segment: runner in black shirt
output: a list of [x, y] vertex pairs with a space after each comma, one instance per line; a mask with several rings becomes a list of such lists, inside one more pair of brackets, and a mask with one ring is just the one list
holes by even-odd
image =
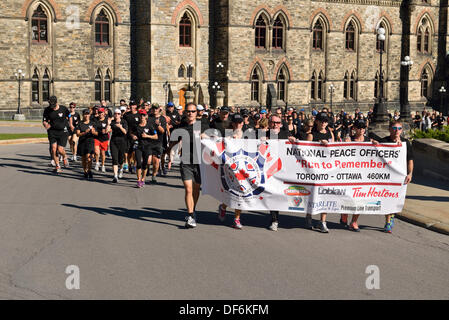
[[[188, 133], [190, 142], [183, 142], [182, 152], [185, 155], [181, 157], [181, 176], [185, 189], [185, 199], [188, 215], [186, 218], [186, 228], [192, 228], [196, 227], [195, 209], [198, 201], [201, 183], [201, 177], [199, 164], [194, 163], [194, 154], [201, 151], [201, 145], [197, 145], [199, 139], [205, 136], [204, 131], [208, 129], [208, 126], [196, 120], [197, 106], [190, 102], [186, 107], [186, 121], [183, 126], [174, 131], [172, 135], [172, 141], [168, 149], [168, 152], [177, 144], [182, 140], [182, 134]], [[190, 159], [186, 159], [186, 152]], [[179, 130], [183, 130], [181, 134]], [[173, 139], [177, 139], [177, 141], [173, 141]]]
[[83, 112], [83, 117], [82, 121], [80, 121], [75, 129], [76, 133], [79, 138], [78, 149], [78, 155], [82, 157], [82, 164], [85, 178], [91, 180], [93, 176], [91, 169], [92, 165], [93, 157], [95, 153], [94, 140], [96, 133], [95, 124], [90, 120], [91, 114], [89, 109], [85, 109]]
[[134, 128], [133, 135], [137, 138], [134, 142], [135, 156], [137, 164], [136, 166], [137, 180], [137, 187], [141, 188], [145, 186], [145, 180], [149, 158], [151, 154], [151, 147], [158, 138], [156, 127], [155, 127], [148, 122], [148, 116], [145, 110], [141, 109], [139, 112], [140, 121], [138, 125]]
[[134, 131], [139, 122], [139, 115], [137, 109], [137, 103], [132, 99], [129, 104], [131, 111], [125, 114], [124, 118], [128, 125], [128, 150], [125, 156], [124, 172], [128, 172], [128, 169], [132, 174], [135, 169], [135, 160], [134, 151], [133, 146], [134, 148], [134, 142], [135, 138], [131, 135]]
[[69, 112], [70, 110], [69, 119], [69, 126], [68, 131], [69, 135], [68, 138], [71, 151], [73, 156], [72, 160], [77, 162], [77, 147], [78, 137], [76, 134], [75, 129], [80, 121], [81, 121], [81, 118], [78, 112], [76, 112], [76, 104], [72, 101], [69, 106]]
[[[414, 159], [413, 150], [411, 144], [408, 140], [401, 137], [403, 130], [402, 122], [399, 120], [395, 120], [390, 123], [389, 129], [390, 131], [390, 135], [382, 139], [380, 142], [387, 143], [393, 143], [402, 144], [402, 142], [406, 142], [407, 156], [407, 175], [405, 179], [404, 184], [408, 184], [412, 179], [414, 164], [413, 157]], [[394, 223], [394, 214], [386, 215], [386, 221], [384, 231], [391, 234]]]
[[[221, 108], [219, 115], [219, 117], [215, 119], [211, 122], [210, 127], [216, 129], [221, 135], [221, 137], [225, 137], [225, 130], [230, 127], [230, 122], [228, 118], [230, 113], [230, 112], [229, 108], [225, 106]], [[217, 135], [218, 137], [218, 132]]]
[[151, 142], [150, 147], [150, 156], [149, 163], [152, 163], [153, 168], [152, 173], [152, 183], [157, 183], [156, 176], [158, 172], [161, 158], [163, 151], [163, 142], [164, 136], [167, 130], [167, 123], [165, 117], [161, 115], [161, 109], [158, 104], [153, 104], [151, 110], [151, 114], [148, 120], [149, 124], [156, 129], [158, 137], [157, 140]]
[[48, 134], [48, 138], [51, 148], [52, 152], [52, 156], [55, 163], [55, 167], [54, 172], [57, 173], [61, 171], [58, 154], [63, 156], [64, 166], [68, 168], [68, 162], [66, 153], [64, 149], [67, 143], [68, 135], [67, 129], [68, 119], [70, 113], [68, 109], [64, 106], [60, 106], [57, 102], [57, 97], [52, 95], [49, 99], [49, 106], [44, 110], [43, 117], [43, 124]]
[[[330, 142], [334, 142], [334, 137], [331, 131], [327, 130], [327, 126], [329, 121], [329, 117], [326, 113], [320, 112], [322, 113], [317, 114], [315, 122], [316, 126], [308, 136], [307, 139], [309, 141], [318, 141], [325, 145], [326, 145]], [[328, 233], [329, 231], [327, 227], [326, 222], [327, 213], [321, 213], [321, 219], [319, 225], [321, 233]], [[311, 229], [313, 228], [313, 223], [311, 214], [306, 214], [306, 223], [308, 228]]]
[[127, 134], [128, 126], [126, 121], [121, 118], [121, 113], [120, 109], [116, 109], [114, 113], [114, 119], [111, 123], [112, 137], [111, 136], [110, 146], [112, 157], [113, 170], [114, 174], [113, 182], [117, 183], [119, 178], [121, 179], [123, 175], [123, 165], [125, 152], [127, 149]]
[[100, 167], [99, 159], [101, 154], [101, 171], [106, 172], [105, 166], [106, 152], [108, 150], [109, 138], [109, 133], [111, 130], [109, 123], [110, 123], [106, 115], [106, 110], [103, 108], [98, 108], [99, 116], [96, 122], [96, 127], [97, 135], [95, 139], [95, 153], [96, 163], [95, 170], [98, 171]]

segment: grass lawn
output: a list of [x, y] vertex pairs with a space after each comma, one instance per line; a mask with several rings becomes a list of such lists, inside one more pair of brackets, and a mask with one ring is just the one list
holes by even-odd
[[47, 134], [46, 133], [42, 134], [26, 133], [23, 133], [19, 134], [0, 134], [0, 140], [9, 140], [16, 139], [35, 138], [46, 138], [47, 136]]

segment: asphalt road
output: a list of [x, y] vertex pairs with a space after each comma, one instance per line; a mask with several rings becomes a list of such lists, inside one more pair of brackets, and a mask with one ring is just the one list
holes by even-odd
[[[82, 180], [79, 163], [57, 176], [50, 173], [47, 144], [0, 146], [0, 255], [0, 298], [15, 299], [449, 299], [449, 237], [397, 220], [393, 234], [382, 233], [383, 216], [361, 216], [360, 221], [361, 232], [357, 234], [340, 228], [337, 216], [329, 217], [330, 234], [324, 234], [304, 229], [304, 218], [290, 213], [282, 214], [279, 231], [273, 232], [266, 229], [270, 219], [265, 212], [244, 212], [242, 217], [243, 231], [231, 228], [232, 216], [229, 211], [225, 224], [220, 223], [216, 217], [217, 201], [208, 196], [201, 197], [198, 209], [198, 228], [191, 230], [184, 229], [184, 193], [177, 170], [170, 173], [168, 177], [159, 179], [160, 185], [148, 185], [143, 189], [135, 189], [135, 177], [128, 174], [119, 184], [110, 184], [111, 173], [97, 174], [92, 182]], [[71, 265], [78, 266], [80, 274], [80, 289], [68, 290], [66, 286], [66, 268]], [[380, 289], [366, 289], [367, 267], [373, 265], [378, 267]]]

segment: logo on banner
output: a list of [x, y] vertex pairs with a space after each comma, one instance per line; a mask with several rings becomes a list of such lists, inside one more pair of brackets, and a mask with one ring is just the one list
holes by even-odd
[[306, 202], [303, 197], [299, 196], [294, 196], [296, 197], [290, 198], [288, 199], [289, 203], [289, 210], [302, 211], [306, 210], [305, 209], [305, 204]]
[[309, 202], [308, 204], [308, 208], [316, 211], [319, 210], [333, 211], [337, 211], [338, 209], [337, 205], [337, 201], [319, 201], [317, 202]]
[[318, 194], [321, 195], [346, 195], [346, 189], [328, 188], [323, 188], [319, 187], [318, 190]]
[[[234, 196], [247, 199], [254, 196], [259, 196], [265, 189], [266, 182], [277, 172], [281, 170], [282, 166], [282, 162], [280, 158], [273, 159], [269, 151], [269, 145], [265, 144], [259, 145], [257, 152], [248, 152], [242, 149], [232, 153], [225, 151], [225, 145], [223, 141], [216, 144], [219, 153], [209, 150], [204, 151], [203, 157], [210, 159], [214, 156], [221, 161], [221, 166], [214, 162], [211, 165], [220, 172], [220, 176], [223, 188], [222, 192], [226, 191]], [[259, 197], [260, 201], [263, 198]]]
[[288, 196], [307, 196], [311, 194], [311, 192], [304, 187], [300, 186], [290, 186], [289, 188], [284, 190], [284, 194]]

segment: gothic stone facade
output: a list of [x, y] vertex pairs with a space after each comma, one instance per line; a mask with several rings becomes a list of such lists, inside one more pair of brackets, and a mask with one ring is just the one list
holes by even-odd
[[[376, 46], [376, 30], [381, 25], [386, 31], [382, 60], [385, 98], [391, 109], [397, 109], [407, 84], [411, 106], [438, 105], [440, 98], [437, 90], [443, 85], [448, 86], [447, 41], [447, 0], [268, 0], [262, 1], [210, 0], [7, 0], [0, 2], [0, 110], [15, 110], [18, 99], [18, 82], [13, 75], [19, 67], [26, 73], [21, 85], [21, 106], [30, 110], [39, 110], [46, 105], [45, 98], [53, 93], [65, 104], [74, 101], [83, 106], [95, 104], [102, 98], [116, 105], [121, 98], [138, 97], [161, 103], [169, 100], [183, 105], [190, 86], [195, 102], [214, 105], [217, 89], [212, 87], [216, 81], [225, 95], [224, 103], [228, 105], [259, 106], [270, 104], [300, 107], [328, 106], [332, 98], [328, 87], [333, 86], [332, 102], [335, 107], [366, 109], [373, 105], [379, 92], [379, 71], [380, 52]], [[414, 63], [410, 70], [408, 83], [401, 61], [407, 54]]]

